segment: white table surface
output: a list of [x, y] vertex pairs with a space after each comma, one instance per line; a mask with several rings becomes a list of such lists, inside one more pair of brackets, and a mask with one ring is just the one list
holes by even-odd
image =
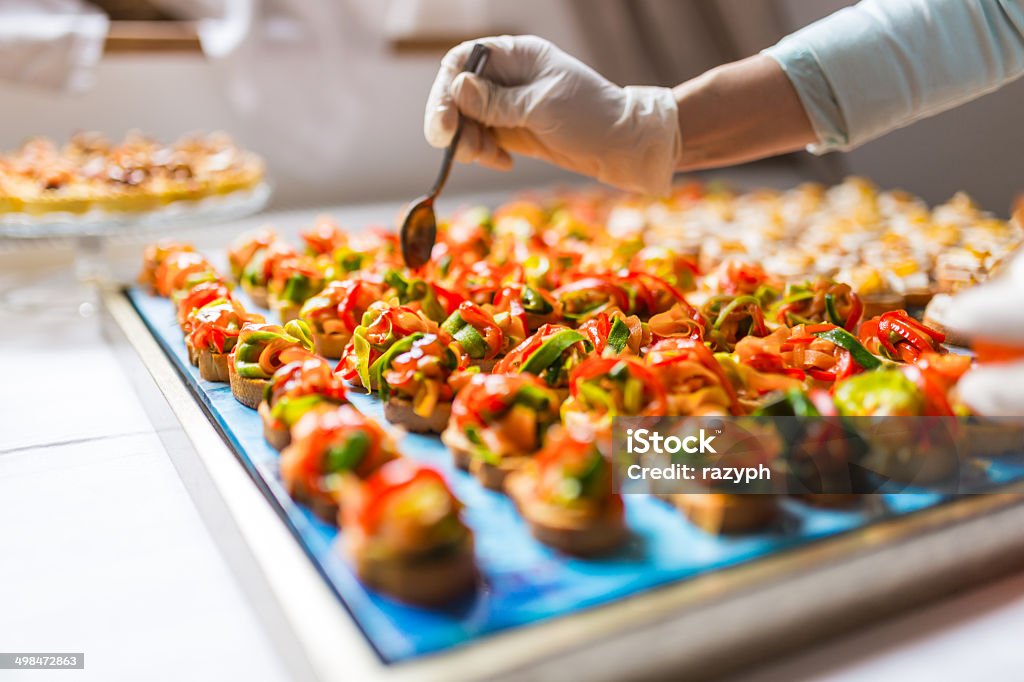
[[[97, 319], [0, 313], [0, 645], [0, 652], [86, 652], [86, 670], [0, 672], [0, 680], [191, 680], [294, 680], [194, 506], [113, 351], [100, 333]], [[1024, 578], [1021, 574], [906, 614], [782, 660], [768, 662], [736, 679], [755, 680], [1024, 680]], [[55, 255], [44, 249], [18, 249], [12, 254], [0, 242], [0, 277], [36, 270]], [[242, 225], [187, 234], [204, 246], [223, 245]], [[341, 211], [352, 225], [389, 215], [393, 207]], [[123, 244], [114, 249], [122, 274], [135, 267], [138, 245]], [[309, 220], [310, 213], [271, 216], [267, 219], [290, 228]]]

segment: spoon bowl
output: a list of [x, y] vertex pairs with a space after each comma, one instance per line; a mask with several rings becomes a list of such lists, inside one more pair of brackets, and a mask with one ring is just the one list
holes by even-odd
[[433, 246], [436, 240], [436, 217], [434, 209], [434, 196], [426, 195], [411, 203], [403, 222], [400, 234], [402, 255], [406, 265], [411, 268], [419, 268], [429, 262]]

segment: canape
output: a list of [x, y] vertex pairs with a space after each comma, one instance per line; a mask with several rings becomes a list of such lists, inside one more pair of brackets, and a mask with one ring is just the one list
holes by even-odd
[[275, 270], [280, 263], [295, 257], [296, 253], [292, 246], [280, 241], [276, 241], [255, 251], [242, 270], [239, 280], [241, 287], [258, 307], [267, 308], [269, 305], [269, 291], [268, 286], [274, 275]]
[[449, 424], [441, 438], [451, 451], [454, 462], [459, 468], [468, 469], [489, 489], [502, 490], [507, 474], [520, 468], [538, 451], [549, 428], [559, 421], [558, 396], [535, 376], [527, 374], [504, 374], [481, 375], [473, 377], [454, 399]]
[[339, 510], [344, 503], [345, 492], [351, 488], [346, 485], [346, 477], [365, 479], [387, 462], [398, 457], [394, 442], [378, 424], [348, 405], [334, 405], [326, 409], [307, 411], [293, 426], [290, 443], [282, 450], [279, 463], [282, 482], [288, 494], [298, 502], [307, 505], [321, 518], [331, 524], [340, 521]]
[[586, 335], [593, 345], [595, 354], [604, 357], [613, 357], [621, 355], [638, 356], [647, 349], [652, 340], [651, 329], [635, 315], [628, 316], [616, 309], [608, 313], [601, 313], [591, 318], [579, 326], [579, 331]]
[[177, 251], [167, 255], [156, 269], [154, 277], [156, 293], [164, 297], [170, 297], [176, 292], [189, 289], [199, 283], [218, 279], [219, 275], [206, 258], [198, 253], [190, 251]]
[[864, 305], [860, 298], [849, 285], [836, 282], [827, 278], [821, 277], [815, 280], [799, 284], [792, 283], [787, 285], [783, 292], [782, 297], [771, 306], [768, 316], [769, 321], [791, 327], [800, 324], [830, 323], [851, 332], [855, 331], [863, 315]]
[[379, 386], [378, 393], [384, 404], [384, 414], [389, 421], [414, 432], [429, 432], [440, 433], [446, 428], [451, 412], [451, 403], [454, 393], [449, 380], [460, 365], [460, 358], [450, 345], [446, 345], [438, 335], [417, 332], [394, 343], [373, 366], [371, 382]]
[[770, 330], [766, 324], [761, 300], [753, 294], [736, 295], [722, 294], [710, 297], [699, 310], [705, 322], [705, 338], [715, 352], [732, 352], [739, 341], [748, 336], [760, 337], [767, 336]]
[[214, 301], [231, 297], [231, 291], [227, 284], [219, 280], [200, 282], [178, 297], [176, 304], [177, 308], [177, 319], [180, 329], [187, 335], [190, 331], [190, 316], [196, 310]]
[[742, 414], [743, 410], [734, 387], [720, 364], [705, 344], [698, 339], [671, 337], [658, 342], [652, 346], [645, 359], [661, 382], [666, 392], [667, 414], [676, 416], [700, 416]]
[[708, 493], [680, 493], [667, 496], [670, 502], [680, 510], [689, 521], [709, 534], [718, 535], [727, 535], [749, 533], [765, 529], [774, 523], [778, 516], [779, 508], [774, 495]]
[[275, 371], [265, 391], [263, 400], [259, 403], [258, 412], [262, 420], [264, 437], [277, 450], [284, 448], [291, 441], [291, 429], [303, 415], [311, 411], [331, 410], [347, 401], [345, 389], [341, 380], [334, 375], [331, 366], [322, 358], [304, 349], [285, 349], [279, 358], [285, 364]]
[[487, 372], [493, 369], [498, 355], [506, 350], [506, 341], [504, 333], [491, 314], [472, 302], [465, 301], [441, 324], [440, 329], [450, 337], [481, 371]]
[[385, 288], [383, 284], [364, 277], [355, 277], [350, 279], [328, 283], [324, 289], [304, 303], [298, 316], [307, 323], [311, 330], [316, 352], [328, 358], [341, 358], [356, 329], [360, 324], [364, 315], [373, 303], [382, 300], [385, 294]]
[[145, 248], [143, 259], [143, 265], [138, 278], [138, 282], [152, 292], [156, 293], [156, 273], [163, 261], [174, 253], [185, 252], [195, 252], [193, 244], [169, 240], [162, 240]]
[[568, 429], [555, 429], [550, 433], [543, 449], [523, 467], [509, 476], [506, 488], [534, 536], [543, 543], [568, 554], [590, 556], [610, 553], [620, 547], [628, 536], [622, 496], [612, 491], [612, 466], [591, 435], [574, 433]]
[[273, 268], [268, 286], [269, 307], [277, 314], [282, 323], [296, 319], [303, 304], [323, 288], [325, 281], [324, 275], [313, 258], [297, 256], [280, 260]]
[[229, 247], [227, 253], [231, 277], [236, 281], [241, 281], [243, 272], [259, 251], [280, 240], [277, 233], [269, 227], [264, 227], [257, 230], [239, 235]]
[[190, 360], [199, 367], [200, 375], [205, 381], [229, 383], [230, 352], [234, 349], [241, 329], [247, 324], [258, 324], [264, 321], [262, 315], [246, 312], [239, 302], [231, 298], [226, 298], [213, 301], [193, 311], [190, 315], [187, 325], [190, 329], [186, 342], [189, 352]]
[[345, 380], [372, 391], [379, 390], [378, 371], [379, 363], [384, 354], [398, 341], [416, 333], [437, 333], [437, 325], [409, 307], [390, 305], [384, 302], [376, 302], [363, 314], [361, 323], [353, 332], [352, 338], [346, 347], [336, 370]]
[[425, 318], [438, 324], [444, 322], [458, 307], [465, 299], [460, 295], [445, 288], [434, 282], [430, 282], [414, 276], [404, 274], [396, 269], [389, 269], [384, 274], [384, 281], [392, 290], [399, 303], [418, 312]]
[[543, 379], [548, 386], [560, 390], [562, 395], [567, 394], [570, 372], [593, 351], [593, 346], [586, 336], [579, 332], [564, 326], [548, 324], [544, 325], [510, 352], [496, 364], [495, 371], [499, 373], [514, 373], [519, 372], [533, 374]]
[[243, 326], [238, 335], [237, 343], [230, 353], [229, 370], [229, 381], [233, 395], [242, 404], [256, 410], [263, 397], [264, 391], [275, 371], [285, 364], [281, 358], [282, 352], [289, 348], [303, 348], [312, 352], [313, 348], [308, 326], [300, 321], [292, 321], [282, 326], [270, 324], [249, 323]]
[[657, 373], [638, 359], [594, 357], [582, 362], [571, 374], [570, 395], [561, 408], [563, 421], [568, 425], [589, 425], [596, 429], [610, 426], [613, 418], [621, 416], [666, 416], [668, 412], [668, 400], [666, 391]]
[[402, 601], [422, 606], [442, 606], [474, 592], [478, 581], [472, 533], [460, 518], [461, 502], [452, 494], [439, 471], [406, 459], [395, 459], [381, 466], [342, 506], [342, 521], [345, 528], [345, 547], [359, 579], [369, 587]]

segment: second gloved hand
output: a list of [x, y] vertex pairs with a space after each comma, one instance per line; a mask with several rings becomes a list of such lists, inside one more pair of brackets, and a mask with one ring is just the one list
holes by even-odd
[[[423, 131], [429, 143], [437, 148], [448, 146], [456, 127], [460, 110], [467, 119], [457, 155], [458, 160], [506, 170], [512, 165], [511, 153], [542, 159], [624, 189], [658, 195], [667, 194], [682, 148], [675, 97], [669, 88], [615, 85], [589, 67], [547, 41], [534, 36], [501, 36], [466, 42], [452, 49], [444, 58], [427, 101]], [[492, 49], [482, 76], [461, 72], [475, 41]]]
[[[1020, 252], [1008, 266], [1008, 271], [998, 278], [957, 295], [948, 311], [948, 326], [967, 336], [976, 337], [1013, 347], [1024, 347], [1024, 307], [1020, 304], [1024, 295], [1024, 252]], [[1024, 418], [1024, 361], [980, 366], [967, 373], [958, 383], [958, 392], [962, 400], [978, 414], [993, 416]]]

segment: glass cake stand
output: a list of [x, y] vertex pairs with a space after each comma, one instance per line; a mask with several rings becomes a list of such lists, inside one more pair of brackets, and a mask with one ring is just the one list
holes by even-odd
[[0, 284], [0, 307], [9, 310], [44, 310], [62, 313], [75, 312], [86, 317], [96, 311], [97, 287], [109, 281], [110, 269], [107, 257], [107, 247], [109, 238], [195, 228], [238, 220], [260, 212], [265, 206], [272, 191], [268, 183], [262, 183], [254, 188], [192, 201], [177, 201], [147, 212], [117, 213], [95, 210], [80, 214], [54, 213], [35, 215], [20, 213], [0, 214], [0, 245], [3, 240], [70, 241], [73, 252], [73, 265], [58, 272], [51, 270], [40, 275], [12, 276], [11, 281]]

